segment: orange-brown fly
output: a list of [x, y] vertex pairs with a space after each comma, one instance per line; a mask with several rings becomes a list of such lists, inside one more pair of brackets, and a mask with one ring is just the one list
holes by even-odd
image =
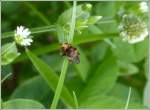
[[76, 48], [72, 46], [72, 45], [67, 43], [63, 43], [61, 46], [60, 50], [61, 54], [62, 55], [67, 57], [69, 61], [69, 62], [73, 63], [72, 62], [77, 64], [80, 63], [79, 54], [79, 53]]

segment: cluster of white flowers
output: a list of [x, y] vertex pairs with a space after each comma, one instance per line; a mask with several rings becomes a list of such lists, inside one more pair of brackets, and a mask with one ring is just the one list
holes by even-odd
[[148, 3], [146, 2], [141, 2], [140, 5], [140, 10], [143, 12], [148, 12]]
[[123, 41], [126, 41], [131, 44], [137, 43], [143, 41], [148, 35], [148, 31], [146, 23], [141, 20], [140, 18], [133, 14], [129, 14], [131, 15], [125, 15], [123, 16], [121, 24], [119, 25], [119, 29], [121, 32], [120, 31], [120, 36], [121, 36]]
[[33, 41], [31, 38], [30, 33], [31, 35], [31, 33], [28, 28], [26, 28], [23, 26], [17, 26], [17, 29], [15, 31], [15, 35], [14, 33], [16, 43], [22, 46], [30, 46]]

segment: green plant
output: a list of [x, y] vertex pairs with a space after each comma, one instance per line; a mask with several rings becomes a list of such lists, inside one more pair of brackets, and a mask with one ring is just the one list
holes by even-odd
[[[143, 88], [148, 80], [148, 38], [146, 25], [148, 20], [147, 12], [146, 8], [140, 8], [143, 7], [147, 7], [147, 2], [96, 2], [78, 2], [78, 6], [75, 1], [73, 2], [60, 2], [56, 1], [50, 2], [43, 2], [2, 2], [2, 49], [1, 53], [2, 61], [2, 78], [1, 82], [2, 86], [2, 108], [27, 108], [25, 109], [34, 108], [65, 108], [74, 109], [91, 108], [89, 109], [98, 108], [121, 108], [125, 109], [132, 108], [144, 108], [149, 106], [147, 105], [143, 105], [142, 100], [147, 104], [146, 94], [147, 90]], [[61, 48], [65, 45], [69, 46], [70, 51], [74, 53], [74, 55], [67, 53], [63, 54], [63, 56], [59, 55], [59, 49], [63, 53]], [[137, 42], [130, 44], [130, 40], [133, 40]], [[19, 23], [28, 27], [22, 26], [17, 27]], [[128, 87], [132, 87], [132, 94]], [[145, 36], [142, 32], [142, 30], [146, 31]], [[13, 32], [13, 31], [16, 27], [18, 28]], [[132, 25], [134, 28], [132, 31]]]

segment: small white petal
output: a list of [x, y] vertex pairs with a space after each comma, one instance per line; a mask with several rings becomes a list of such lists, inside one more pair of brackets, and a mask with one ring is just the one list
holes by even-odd
[[23, 26], [17, 26], [17, 30], [16, 28], [14, 36], [17, 38], [15, 39], [17, 43], [23, 46], [28, 46], [32, 44], [30, 43], [34, 41], [30, 38], [29, 37], [31, 33], [28, 28], [26, 28]]
[[145, 40], [141, 37], [137, 37], [139, 38], [132, 39], [128, 41], [131, 45], [132, 44]]
[[17, 31], [16, 34], [21, 35], [22, 31], [23, 31], [23, 27], [21, 26], [19, 27], [17, 27]]
[[33, 40], [29, 38], [27, 39], [26, 40], [26, 41], [31, 42], [33, 42]]
[[30, 32], [27, 32], [23, 31], [22, 33], [22, 37], [27, 38], [30, 34]]
[[135, 38], [128, 41], [128, 42], [132, 44], [140, 42], [144, 40], [145, 38], [146, 36], [147, 38], [148, 32], [146, 28], [145, 31], [143, 33], [142, 32], [140, 36], [135, 37]]
[[32, 42], [34, 41], [31, 39], [24, 39], [23, 43], [24, 43], [25, 46], [31, 45], [31, 41]]

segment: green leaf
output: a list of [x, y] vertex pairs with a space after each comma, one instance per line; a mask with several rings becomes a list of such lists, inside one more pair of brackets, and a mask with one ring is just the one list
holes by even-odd
[[95, 13], [99, 15], [100, 14], [103, 16], [108, 17], [106, 18], [111, 17], [115, 16], [115, 15], [118, 10], [117, 9], [117, 5], [119, 5], [114, 2], [101, 2], [97, 3], [93, 8], [95, 9], [92, 9], [96, 12]]
[[[75, 7], [71, 8], [62, 13], [59, 17], [57, 23], [58, 23], [58, 27], [57, 31], [59, 42], [67, 42], [70, 36], [69, 34], [70, 32], [70, 25], [72, 17], [72, 13], [73, 15], [75, 14], [71, 12], [74, 12], [72, 11], [74, 8]], [[82, 21], [83, 23], [83, 19], [87, 19], [89, 17], [89, 13], [88, 11], [84, 11], [83, 8], [84, 5], [78, 5], [76, 8], [76, 14], [75, 12], [76, 16], [76, 24], [79, 24], [78, 21]], [[75, 27], [77, 27], [76, 25]], [[81, 23], [80, 24], [81, 26]]]
[[144, 89], [143, 98], [143, 102], [146, 107], [150, 108], [150, 104], [149, 106], [150, 101], [149, 96], [150, 96], [149, 92], [150, 84], [150, 79], [146, 84]]
[[62, 56], [61, 56], [57, 53], [49, 55], [42, 55], [41, 58], [44, 62], [48, 64], [51, 68], [53, 68], [54, 71], [59, 72], [61, 71], [61, 69], [63, 61]]
[[[80, 104], [80, 108], [89, 108], [93, 109], [98, 108], [124, 108], [124, 106], [125, 106], [128, 94], [128, 89], [129, 91], [128, 87], [121, 84], [115, 84], [112, 89], [108, 92], [104, 94], [99, 93], [99, 94], [94, 96], [89, 99], [89, 98], [87, 99], [86, 97], [86, 101], [83, 102], [81, 106]], [[143, 106], [140, 98], [138, 93], [134, 88], [133, 91], [132, 91], [129, 105], [129, 109], [130, 107], [135, 108], [143, 108]]]
[[[80, 33], [81, 33], [82, 30], [86, 28], [88, 28], [88, 26], [94, 24], [103, 17], [99, 16], [90, 16], [90, 12], [92, 5], [90, 4], [81, 4], [83, 5], [78, 5], [76, 8], [76, 17], [75, 30]], [[59, 42], [67, 42], [68, 38], [69, 40], [70, 26], [72, 16], [72, 12], [73, 8], [71, 8], [67, 10], [60, 15], [57, 22], [58, 23], [58, 27], [57, 31]], [[74, 26], [72, 25], [71, 25], [72, 27]]]
[[143, 64], [144, 68], [145, 77], [148, 79], [149, 71], [149, 61], [147, 57], [145, 60], [144, 66]]
[[120, 39], [122, 38], [116, 38], [115, 40], [114, 38], [114, 43], [116, 46], [117, 47], [112, 49], [114, 54], [118, 59], [118, 60], [130, 63], [135, 62], [136, 58], [135, 57], [133, 46], [127, 43], [128, 42], [124, 42]]
[[148, 57], [148, 38], [145, 39], [145, 40], [134, 45], [133, 46], [135, 53], [136, 62], [138, 62], [145, 58], [147, 55]]
[[133, 64], [124, 62], [122, 61], [118, 61], [117, 63], [119, 67], [119, 74], [122, 75], [129, 75], [138, 73], [139, 70], [138, 67], [137, 67]]
[[100, 95], [96, 95], [90, 98], [91, 99], [86, 99], [84, 103], [83, 101], [82, 104], [78, 107], [85, 109], [87, 108], [90, 109], [88, 108], [92, 109], [107, 108], [122, 108], [123, 106], [123, 101], [119, 99], [112, 96], [101, 95], [99, 92]]
[[103, 16], [93, 16], [89, 17], [89, 18], [87, 22], [87, 24], [92, 24], [90, 25], [94, 24], [99, 21], [102, 17]]
[[[110, 93], [107, 93], [107, 95], [115, 97], [122, 100], [123, 102], [124, 100], [124, 104], [122, 104], [123, 108], [126, 103], [127, 98], [129, 91], [129, 87], [124, 85], [120, 83], [116, 83], [113, 88], [108, 92]], [[133, 88], [132, 87], [131, 95], [129, 103], [129, 107], [143, 107], [141, 100], [141, 98], [137, 90]]]
[[[33, 99], [39, 101], [43, 100], [44, 96], [50, 92], [50, 90], [48, 86], [42, 78], [42, 77], [38, 75], [39, 76], [36, 76], [24, 82], [16, 88], [14, 92], [12, 94], [10, 98], [11, 99], [22, 98], [29, 99]], [[40, 94], [42, 95], [39, 95]]]
[[23, 109], [21, 108], [26, 109], [36, 109], [34, 108], [39, 109], [44, 109], [45, 107], [40, 103], [36, 101], [27, 99], [13, 99], [15, 100], [10, 100], [6, 102], [5, 101], [2, 105], [3, 108], [8, 109]]
[[99, 43], [94, 46], [93, 47], [90, 53], [92, 54], [90, 55], [92, 59], [92, 62], [96, 63], [101, 61], [102, 60], [103, 60], [107, 50], [108, 50], [108, 46], [105, 42], [101, 42]]
[[78, 71], [81, 78], [84, 82], [87, 80], [88, 73], [90, 69], [90, 64], [83, 51], [79, 48], [78, 49], [78, 50], [80, 54], [80, 62], [81, 63], [77, 64], [74, 65]]
[[[103, 16], [103, 17], [100, 22], [97, 23], [99, 28], [105, 33], [118, 32], [118, 25], [115, 18], [117, 11], [117, 7], [118, 5], [114, 2], [107, 2], [109, 3], [104, 2], [101, 2], [97, 3], [93, 8], [95, 9], [93, 9], [97, 15], [99, 15]], [[108, 30], [109, 28], [109, 32]]]
[[115, 46], [116, 44], [116, 48], [112, 49], [115, 56], [121, 61], [127, 62], [129, 63], [133, 63], [138, 62], [145, 58], [147, 55], [148, 57], [148, 39], [146, 39], [143, 41], [134, 45], [135, 44], [130, 44], [127, 42], [122, 41], [121, 38], [115, 38], [114, 41]]
[[[79, 101], [81, 106], [84, 105], [84, 107], [89, 107], [93, 105], [93, 103], [99, 102], [99, 100], [98, 99], [94, 101], [93, 102], [93, 98], [99, 97], [99, 96], [108, 92], [114, 85], [116, 81], [118, 74], [118, 68], [114, 57], [110, 57], [97, 67], [97, 69], [95, 73], [94, 72], [92, 77], [91, 75], [91, 79], [88, 82], [86, 87], [84, 88], [82, 93], [81, 93]], [[88, 103], [88, 104], [87, 106], [85, 103]], [[91, 102], [89, 103], [87, 102]]]
[[2, 45], [1, 57], [2, 55], [2, 60], [1, 64], [4, 65], [10, 64], [12, 62], [20, 55], [17, 51], [17, 49], [15, 43], [14, 42], [12, 43], [8, 43], [3, 46]]
[[[26, 53], [31, 61], [32, 61], [33, 64], [39, 73], [47, 83], [52, 90], [55, 91], [55, 89], [56, 89], [59, 78], [56, 73], [54, 73], [52, 69], [45, 63], [37, 57], [31, 52], [29, 50], [27, 51], [26, 52]], [[74, 103], [72, 95], [71, 95], [68, 90], [64, 85], [62, 90], [61, 97], [62, 100], [69, 108], [74, 107]]]
[[89, 31], [93, 34], [102, 34], [102, 32], [98, 26], [94, 25], [89, 25], [88, 30]]
[[[59, 25], [62, 26], [66, 25], [67, 21], [68, 23], [71, 22], [72, 14], [72, 12], [73, 8], [71, 8], [67, 10], [60, 15], [57, 22], [58, 22]], [[76, 19], [83, 18], [85, 19], [89, 17], [89, 12], [90, 10], [87, 11], [84, 7], [85, 7], [89, 4], [85, 4], [83, 5], [78, 5], [76, 8], [76, 17], [77, 15]]]

